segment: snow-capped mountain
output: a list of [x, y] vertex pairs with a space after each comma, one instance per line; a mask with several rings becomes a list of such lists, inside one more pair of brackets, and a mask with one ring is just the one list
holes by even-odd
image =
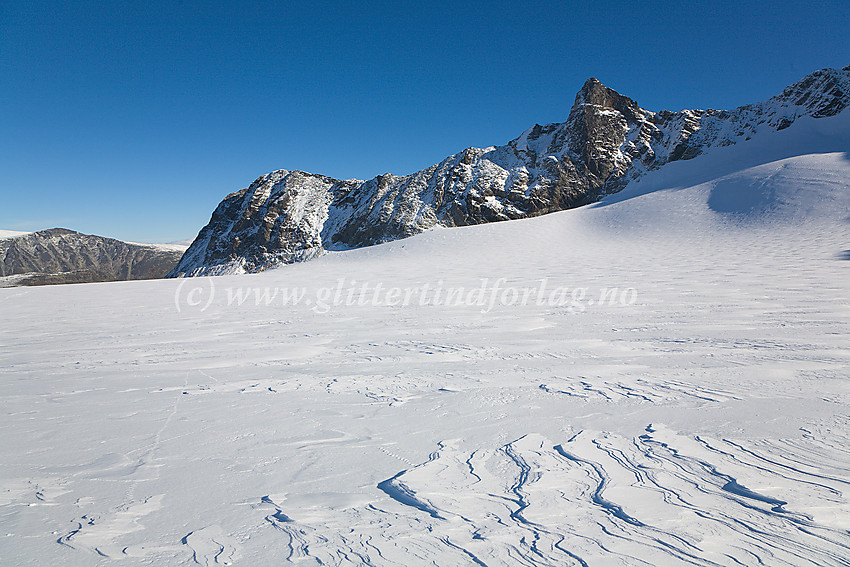
[[185, 246], [137, 244], [94, 235], [89, 235], [62, 228], [54, 228], [30, 233], [0, 232], [0, 287], [19, 285], [33, 285], [161, 278], [174, 267], [185, 250]]
[[215, 210], [208, 225], [203, 228], [170, 276], [214, 275], [261, 271], [275, 266], [314, 258], [325, 251], [359, 248], [410, 236], [436, 226], [452, 227], [531, 217], [584, 205], [621, 190], [628, 183], [668, 163], [693, 158], [711, 148], [744, 142], [760, 131], [785, 129], [801, 116], [832, 117], [850, 105], [850, 65], [840, 70], [826, 69], [812, 73], [769, 100], [728, 111], [716, 110], [649, 111], [592, 78], [581, 88], [566, 122], [533, 126], [505, 145], [485, 148], [469, 148], [419, 172], [404, 176], [385, 174], [368, 181], [340, 180], [307, 172], [280, 170], [264, 175], [247, 188], [227, 196]]
[[850, 111], [828, 118], [802, 117], [787, 129], [760, 132], [745, 144], [714, 148], [694, 159], [673, 161], [592, 205], [518, 221], [429, 231], [401, 240], [249, 275], [0, 290], [0, 432], [0, 565], [187, 567], [222, 565], [449, 566], [847, 567], [850, 554], [850, 348]]

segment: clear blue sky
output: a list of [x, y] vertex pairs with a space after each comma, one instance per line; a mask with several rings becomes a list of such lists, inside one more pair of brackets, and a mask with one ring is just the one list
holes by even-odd
[[850, 65], [850, 2], [612, 2], [367, 2], [359, 3], [298, 2], [76, 1], [52, 2], [5, 0], [0, 5], [0, 229], [31, 230], [57, 226], [134, 241], [162, 242], [194, 237], [222, 197], [274, 169], [299, 169], [342, 178], [369, 178], [385, 172], [403, 174], [416, 171], [464, 148], [505, 143], [534, 123], [564, 121], [583, 80], [592, 75], [649, 109], [728, 108], [765, 99], [815, 69]]

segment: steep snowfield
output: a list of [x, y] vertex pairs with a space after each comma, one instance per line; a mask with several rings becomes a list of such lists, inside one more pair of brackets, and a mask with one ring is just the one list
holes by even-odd
[[[0, 563], [11, 565], [425, 565], [850, 565], [850, 165], [850, 113], [833, 118], [801, 119], [790, 128], [664, 168], [598, 205], [526, 220], [428, 232], [393, 243], [341, 253], [255, 275], [0, 290], [0, 400]], [[446, 304], [444, 294], [483, 288], [484, 304]], [[303, 288], [302, 303], [285, 305], [280, 294]]]

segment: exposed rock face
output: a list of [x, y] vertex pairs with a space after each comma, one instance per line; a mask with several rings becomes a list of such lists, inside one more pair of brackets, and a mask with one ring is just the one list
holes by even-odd
[[162, 278], [174, 268], [184, 251], [178, 247], [171, 249], [150, 245], [132, 244], [109, 238], [84, 234], [61, 228], [55, 228], [0, 240], [0, 285], [40, 285], [62, 283], [83, 283], [101, 281]]
[[850, 104], [850, 66], [841, 70], [827, 69], [811, 74], [769, 100], [728, 111], [696, 110], [650, 112], [591, 77], [581, 88], [566, 122], [534, 126], [506, 145], [481, 149], [469, 148], [419, 172], [405, 176], [383, 175], [368, 181], [340, 180], [305, 172], [280, 170], [260, 177], [249, 187], [225, 197], [170, 276], [210, 275], [259, 271], [281, 264], [307, 260], [327, 251], [367, 246], [413, 235], [436, 225], [451, 227], [530, 217], [584, 205], [623, 188], [630, 181], [671, 161], [693, 158], [710, 148], [743, 142], [762, 129], [783, 130], [801, 116], [823, 117], [836, 115]]

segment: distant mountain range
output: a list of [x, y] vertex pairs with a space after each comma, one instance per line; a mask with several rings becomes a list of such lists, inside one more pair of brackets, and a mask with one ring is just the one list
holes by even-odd
[[434, 227], [455, 227], [531, 217], [592, 203], [670, 162], [692, 159], [712, 148], [743, 143], [758, 133], [786, 129], [801, 117], [824, 118], [838, 115], [850, 104], [850, 66], [816, 71], [766, 101], [729, 110], [692, 110], [651, 112], [592, 78], [580, 88], [566, 122], [533, 126], [505, 145], [485, 148], [469, 148], [419, 172], [404, 176], [385, 174], [368, 181], [335, 179], [301, 171], [279, 170], [260, 177], [247, 188], [227, 196], [214, 211], [211, 219], [189, 246], [136, 244], [57, 228], [28, 233], [0, 231], [0, 287], [259, 272], [279, 265], [308, 260], [326, 252], [369, 246], [410, 236]]
[[0, 232], [0, 287], [20, 285], [37, 285], [162, 278], [175, 267], [186, 247], [178, 245], [152, 245], [129, 243], [105, 237], [84, 234], [63, 228], [55, 228], [29, 233]]
[[469, 148], [417, 173], [404, 176], [385, 174], [368, 181], [341, 180], [301, 171], [279, 170], [260, 177], [246, 189], [227, 195], [169, 276], [174, 277], [256, 272], [283, 264], [312, 259], [327, 250], [342, 250], [372, 245], [410, 236], [436, 226], [452, 227], [531, 217], [584, 205], [620, 190], [629, 182], [668, 163], [693, 158], [712, 148], [745, 142], [759, 132], [785, 129], [802, 116], [817, 118], [836, 116], [850, 104], [850, 65], [840, 70], [826, 69], [812, 73], [769, 100], [729, 110], [693, 110], [651, 112], [592, 78], [582, 85], [566, 122], [533, 126], [505, 145], [485, 148]]

